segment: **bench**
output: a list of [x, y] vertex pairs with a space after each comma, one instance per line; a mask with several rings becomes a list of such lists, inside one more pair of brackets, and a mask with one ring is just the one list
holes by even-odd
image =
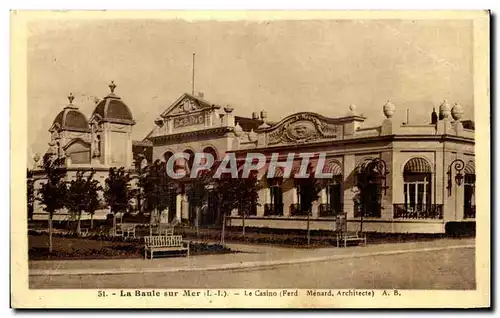
[[337, 247], [344, 246], [342, 247], [347, 247], [348, 243], [354, 243], [358, 244], [358, 245], [362, 243], [364, 247], [365, 245], [366, 247], [366, 235], [361, 235], [357, 232], [344, 232], [342, 233], [337, 233], [336, 239], [337, 243]]
[[81, 228], [80, 229], [80, 235], [83, 236], [88, 236], [89, 232], [89, 229], [91, 228], [83, 227]]
[[160, 235], [170, 236], [174, 235], [174, 228], [169, 224], [160, 224], [156, 226], [153, 229], [152, 233], [158, 235], [162, 236]]
[[145, 244], [144, 253], [144, 258], [146, 259], [149, 251], [150, 259], [153, 259], [154, 252], [175, 251], [180, 251], [185, 252], [185, 256], [189, 256], [190, 250], [189, 242], [184, 242], [181, 235], [172, 235], [170, 236], [152, 236], [144, 237]]
[[136, 224], [132, 223], [122, 223], [118, 226], [117, 227], [115, 235], [118, 236], [125, 236], [129, 237], [131, 236], [135, 238]]

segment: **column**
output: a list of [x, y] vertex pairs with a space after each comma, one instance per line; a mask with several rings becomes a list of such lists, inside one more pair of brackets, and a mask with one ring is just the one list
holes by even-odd
[[180, 193], [179, 192], [176, 196], [176, 212], [175, 210], [176, 216], [176, 220], [180, 222], [182, 217], [182, 202], [183, 200], [182, 196], [184, 196]]
[[[381, 219], [393, 219], [393, 195], [392, 197], [393, 189], [393, 185], [392, 183], [393, 177], [397, 178], [402, 181], [403, 176], [399, 169], [395, 169], [393, 162], [393, 155], [392, 151], [386, 151], [381, 153], [381, 159], [386, 163], [386, 168], [389, 173], [386, 177], [386, 190], [382, 189], [381, 198]], [[384, 185], [382, 182], [382, 186]]]
[[327, 202], [327, 197], [326, 186], [324, 187], [320, 190], [320, 197], [319, 199], [321, 204], [325, 204], [329, 202]]
[[318, 200], [314, 201], [313, 204], [312, 216], [317, 218], [317, 217], [321, 216], [319, 214], [320, 205], [328, 203], [327, 202], [327, 191], [326, 186], [324, 187], [322, 187], [319, 193], [319, 196]]
[[126, 166], [128, 167], [132, 167], [134, 166], [133, 157], [133, 143], [131, 138], [131, 134], [129, 131], [127, 134], [127, 138], [126, 160]]
[[298, 202], [298, 189], [294, 184], [294, 186], [291, 191], [292, 191], [292, 202], [293, 204], [297, 204]]
[[167, 118], [165, 124], [166, 124], [167, 132], [168, 134], [172, 133], [173, 127], [173, 120], [171, 118]]
[[282, 185], [283, 195], [283, 215], [286, 217], [290, 217], [290, 205], [294, 203], [296, 203], [297, 198], [296, 197], [296, 190], [294, 186], [290, 184], [290, 180], [285, 180]]
[[353, 192], [353, 188], [355, 185], [355, 181], [352, 175], [353, 170], [354, 171], [356, 163], [355, 162], [355, 155], [344, 155], [343, 169], [344, 195], [344, 213], [346, 213], [348, 218], [354, 218], [354, 205], [353, 198], [357, 194]]
[[257, 205], [257, 216], [259, 217], [263, 217], [264, 215], [264, 206], [266, 202], [267, 204], [267, 196], [269, 192], [269, 188], [265, 187], [262, 187], [262, 188], [258, 190], [258, 203], [261, 205]]
[[182, 219], [189, 220], [189, 203], [187, 194], [181, 194], [181, 200], [182, 204], [181, 217]]

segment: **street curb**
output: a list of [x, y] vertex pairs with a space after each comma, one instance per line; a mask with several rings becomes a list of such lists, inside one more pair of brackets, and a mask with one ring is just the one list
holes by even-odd
[[145, 268], [123, 269], [89, 270], [76, 269], [56, 270], [43, 270], [29, 269], [29, 276], [55, 276], [78, 275], [109, 275], [132, 274], [157, 273], [191, 272], [204, 271], [230, 270], [241, 269], [254, 269], [278, 266], [318, 262], [336, 260], [359, 258], [374, 256], [403, 254], [408, 253], [437, 251], [450, 249], [471, 248], [476, 248], [473, 243], [468, 245], [460, 245], [443, 247], [421, 248], [417, 249], [399, 250], [365, 253], [337, 255], [310, 258], [267, 261], [259, 261], [224, 264], [202, 267], [185, 267], [163, 268]]

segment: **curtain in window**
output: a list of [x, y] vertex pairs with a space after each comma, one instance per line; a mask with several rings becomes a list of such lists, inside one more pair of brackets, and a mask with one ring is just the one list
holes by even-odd
[[407, 211], [414, 212], [421, 212], [426, 210], [430, 205], [432, 201], [431, 173], [404, 173], [404, 198]]

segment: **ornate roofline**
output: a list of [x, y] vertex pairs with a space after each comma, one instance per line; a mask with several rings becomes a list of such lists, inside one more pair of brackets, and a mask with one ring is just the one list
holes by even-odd
[[183, 93], [180, 97], [175, 100], [167, 109], [160, 114], [160, 117], [165, 118], [169, 117], [168, 114], [171, 111], [177, 106], [177, 104], [187, 97], [191, 98], [199, 102], [202, 107], [201, 110], [204, 110], [212, 108], [213, 109], [219, 109], [222, 107], [221, 106], [213, 104], [206, 100], [194, 95], [187, 93]]
[[298, 112], [285, 117], [278, 122], [269, 127], [263, 128], [259, 128], [257, 132], [270, 132], [276, 129], [280, 126], [287, 122], [287, 121], [294, 120], [298, 117], [306, 117], [310, 116], [315, 117], [326, 122], [334, 124], [339, 124], [352, 121], [364, 121], [367, 117], [356, 115], [341, 117], [332, 118], [330, 117], [326, 117], [320, 114], [313, 112]]

